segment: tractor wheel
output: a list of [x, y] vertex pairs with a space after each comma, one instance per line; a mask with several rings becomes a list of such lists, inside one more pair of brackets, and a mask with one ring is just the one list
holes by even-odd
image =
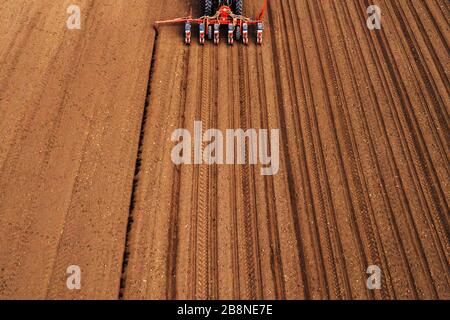
[[213, 39], [213, 26], [211, 25], [209, 25], [207, 29], [208, 29], [208, 39], [211, 40]]
[[236, 28], [236, 40], [240, 41], [238, 40], [240, 40], [242, 35], [241, 28], [242, 27], [238, 26]]
[[243, 0], [235, 0], [235, 11], [234, 13], [238, 15], [243, 15]]
[[213, 5], [213, 0], [204, 0], [204, 15], [206, 16], [210, 16], [212, 15]]

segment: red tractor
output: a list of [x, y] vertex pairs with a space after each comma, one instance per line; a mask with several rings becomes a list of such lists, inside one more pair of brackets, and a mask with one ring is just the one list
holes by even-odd
[[192, 15], [188, 17], [156, 22], [156, 26], [181, 23], [185, 23], [185, 42], [187, 45], [191, 44], [192, 25], [199, 25], [199, 38], [200, 44], [204, 44], [206, 36], [216, 44], [220, 43], [220, 28], [223, 24], [227, 26], [227, 38], [230, 45], [234, 43], [234, 39], [240, 40], [242, 38], [243, 44], [248, 44], [249, 40], [249, 25], [256, 25], [257, 43], [262, 45], [264, 24], [263, 19], [267, 5], [267, 0], [264, 0], [264, 5], [257, 19], [248, 18], [243, 15], [243, 0], [201, 0], [204, 16], [193, 20]]

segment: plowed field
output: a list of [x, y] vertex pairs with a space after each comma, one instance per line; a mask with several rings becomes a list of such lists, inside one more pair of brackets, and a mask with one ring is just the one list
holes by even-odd
[[[450, 5], [445, 0], [380, 0], [382, 29], [370, 31], [366, 26], [368, 0], [269, 0], [262, 47], [255, 44], [253, 33], [249, 45], [206, 42], [200, 46], [195, 27], [191, 46], [183, 45], [183, 26], [152, 28], [156, 20], [186, 16], [192, 6], [194, 16], [202, 16], [196, 0], [80, 0], [82, 30], [66, 29], [68, 0], [4, 0], [0, 5], [0, 20], [4, 24], [0, 41], [0, 299], [450, 299], [450, 214], [450, 151], [449, 107], [450, 103]], [[180, 128], [194, 132], [194, 121], [202, 121], [203, 129], [280, 129], [279, 170], [275, 175], [260, 175], [260, 164], [174, 164], [171, 158], [173, 131]], [[68, 290], [66, 268], [76, 264], [81, 270], [81, 290]], [[381, 270], [381, 289], [368, 290], [366, 269], [373, 264]], [[246, 0], [244, 12], [250, 16], [258, 13], [262, 0]]]

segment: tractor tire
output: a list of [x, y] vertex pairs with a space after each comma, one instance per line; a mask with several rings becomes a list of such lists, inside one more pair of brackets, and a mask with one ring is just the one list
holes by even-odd
[[238, 40], [240, 40], [242, 36], [241, 28], [242, 27], [238, 26], [236, 28], [236, 40], [240, 41]]
[[208, 27], [208, 39], [211, 40], [213, 39], [213, 27], [214, 26], [210, 25]]
[[213, 0], [204, 0], [204, 15], [206, 16], [210, 16], [212, 15], [213, 5]]
[[243, 15], [243, 0], [235, 0], [235, 3], [234, 8], [235, 12], [234, 13], [238, 15]]

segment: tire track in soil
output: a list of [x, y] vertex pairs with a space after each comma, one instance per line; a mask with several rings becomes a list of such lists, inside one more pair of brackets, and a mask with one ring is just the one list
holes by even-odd
[[[209, 168], [201, 164], [198, 169], [199, 171], [197, 195], [198, 206], [196, 211], [197, 217], [197, 251], [196, 253], [197, 265], [196, 269], [197, 273], [196, 299], [205, 299], [208, 297], [209, 281], [208, 264], [209, 252], [208, 248], [209, 216], [209, 194], [208, 190], [209, 174]], [[199, 118], [206, 127], [209, 127], [210, 121], [210, 98], [211, 92], [210, 87], [211, 85], [210, 60], [209, 56], [211, 48], [207, 47], [202, 49], [202, 67], [203, 71], [202, 76], [202, 101], [200, 105]], [[205, 143], [201, 146], [204, 150]]]
[[[209, 251], [208, 247], [209, 211], [209, 194], [208, 190], [209, 178], [209, 168], [204, 165], [196, 165], [196, 174], [197, 178], [196, 185], [196, 192], [193, 194], [197, 197], [195, 209], [192, 215], [196, 215], [196, 222], [195, 226], [196, 230], [195, 236], [196, 242], [195, 249], [195, 287], [193, 294], [196, 299], [207, 299], [209, 291], [209, 272], [208, 263]], [[207, 47], [202, 47], [201, 62], [202, 69], [201, 74], [201, 101], [198, 105], [200, 109], [197, 109], [196, 118], [201, 120], [203, 125], [209, 127], [210, 121], [210, 98], [211, 92], [210, 88], [211, 84], [210, 53], [211, 48]], [[205, 144], [201, 146], [203, 151]]]
[[[275, 190], [273, 178], [269, 176], [264, 176], [264, 190], [268, 190], [265, 194], [265, 200], [267, 212], [267, 225], [269, 231], [268, 234], [271, 253], [270, 251], [271, 270], [274, 283], [275, 299], [286, 299], [286, 290], [284, 284], [283, 265], [281, 257], [280, 239], [278, 231], [278, 224], [276, 214], [276, 205], [272, 198], [275, 193]], [[260, 124], [261, 128], [269, 128], [268, 114], [269, 110], [267, 100], [267, 94], [265, 80], [265, 75], [263, 65], [263, 50], [257, 46], [256, 60], [257, 74], [259, 80], [258, 85], [260, 89], [259, 104], [261, 107], [261, 113]], [[269, 139], [268, 148], [271, 151], [271, 144]]]
[[[217, 299], [219, 294], [218, 281], [218, 238], [217, 215], [218, 211], [217, 204], [217, 166], [203, 164], [196, 167], [198, 178], [196, 192], [197, 203], [195, 211], [196, 217], [196, 248], [195, 252], [196, 266], [196, 290], [194, 296], [198, 299]], [[197, 119], [201, 120], [204, 127], [203, 130], [217, 127], [217, 119], [219, 92], [219, 72], [218, 49], [212, 46], [201, 46], [202, 53], [201, 58], [202, 62], [201, 83], [201, 97], [200, 109], [197, 109]], [[202, 150], [207, 144], [203, 142]]]
[[[233, 299], [241, 299], [240, 286], [242, 276], [239, 267], [240, 258], [239, 251], [238, 222], [238, 216], [236, 203], [237, 201], [237, 173], [236, 175], [237, 168], [233, 164], [230, 176], [230, 184], [231, 196], [230, 198], [232, 202], [231, 207], [231, 223], [232, 223], [230, 235], [231, 244], [233, 256], [232, 256], [233, 294]], [[231, 70], [229, 79], [230, 89], [230, 96], [233, 98], [231, 104], [229, 104], [231, 114], [229, 118], [229, 128], [236, 128], [235, 115], [235, 106], [239, 106], [240, 95], [235, 92], [240, 90], [239, 81], [239, 72], [235, 70], [240, 66], [235, 67], [239, 62], [235, 64], [234, 61], [237, 61], [237, 49], [233, 48], [230, 48], [231, 54], [228, 55], [228, 64]]]
[[[209, 244], [210, 260], [209, 282], [211, 286], [208, 293], [209, 299], [217, 300], [219, 295], [218, 266], [218, 228], [217, 224], [218, 212], [218, 195], [217, 191], [218, 181], [218, 169], [216, 164], [209, 166], [209, 173], [210, 177], [208, 187], [208, 191], [210, 195], [209, 212], [209, 225], [208, 227], [211, 232], [208, 240]], [[212, 82], [211, 99], [210, 118], [210, 128], [218, 128], [218, 115], [220, 94], [219, 91], [219, 63], [220, 65], [219, 56], [219, 48], [214, 46], [212, 56], [213, 62], [212, 73], [214, 74]]]
[[[242, 211], [244, 247], [243, 248], [244, 254], [243, 273], [246, 279], [243, 298], [254, 300], [257, 296], [257, 281], [254, 251], [254, 247], [257, 243], [254, 241], [255, 233], [255, 227], [253, 219], [256, 215], [254, 203], [254, 191], [250, 185], [252, 177], [250, 166], [246, 164], [239, 165], [239, 172], [238, 176], [241, 180], [243, 206]], [[250, 97], [249, 84], [247, 77], [249, 71], [248, 64], [248, 56], [244, 56], [243, 48], [241, 46], [238, 50], [239, 89], [240, 93], [240, 105], [239, 120], [240, 128], [246, 132], [249, 128], [248, 120], [249, 104], [248, 97]], [[249, 159], [249, 150], [245, 150], [245, 159]]]

